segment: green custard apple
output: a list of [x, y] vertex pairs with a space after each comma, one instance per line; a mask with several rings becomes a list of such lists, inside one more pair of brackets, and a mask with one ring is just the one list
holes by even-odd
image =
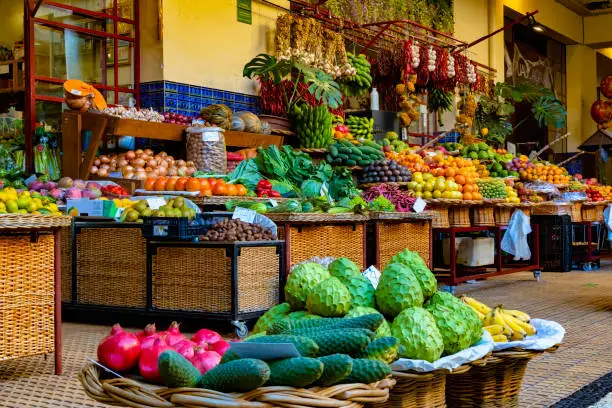
[[482, 333], [482, 323], [473, 309], [451, 294], [446, 292], [437, 292], [427, 303], [425, 307], [432, 315], [441, 334], [444, 344], [444, 355], [451, 355], [468, 348], [476, 343], [481, 339]]
[[[360, 306], [356, 307], [354, 305], [348, 312], [345, 316], [345, 318], [350, 318], [362, 316], [376, 313], [377, 314], [381, 314], [377, 310], [371, 307], [364, 307]], [[376, 329], [375, 334], [375, 339], [386, 337], [391, 335], [391, 330], [389, 322], [387, 320], [383, 320], [380, 326]]]
[[438, 360], [442, 356], [444, 349], [444, 343], [441, 334], [431, 313], [421, 307], [412, 307], [404, 310], [396, 317], [391, 326], [391, 332], [393, 336], [397, 338], [402, 346], [400, 349], [400, 356], [404, 358], [420, 360], [425, 360], [431, 362]]
[[253, 333], [266, 332], [268, 328], [278, 321], [286, 317], [289, 313], [291, 309], [289, 303], [282, 303], [271, 308], [258, 319], [253, 329]]
[[417, 252], [406, 250], [404, 250], [392, 258], [389, 264], [394, 263], [400, 263], [409, 267], [415, 275], [421, 286], [422, 292], [423, 290], [424, 299], [427, 299], [435, 294], [437, 290], [437, 281], [434, 274], [431, 271], [425, 262]]
[[310, 313], [328, 317], [342, 317], [349, 311], [351, 304], [351, 294], [345, 285], [338, 279], [333, 276], [317, 284], [309, 293], [306, 303], [306, 308]]
[[369, 280], [360, 274], [344, 279], [339, 280], [346, 286], [350, 293], [352, 300], [352, 307], [368, 307], [373, 308], [375, 305], [375, 289]]
[[386, 316], [393, 318], [406, 308], [417, 306], [422, 306], [424, 299], [423, 293], [419, 281], [409, 267], [401, 264], [391, 264], [386, 267], [382, 273], [375, 295], [376, 302], [378, 310]]
[[319, 264], [311, 262], [297, 265], [292, 271], [287, 279], [285, 287], [285, 296], [287, 301], [290, 305], [292, 310], [303, 310], [306, 305], [306, 300], [312, 289], [320, 282], [330, 277], [329, 271]]
[[338, 258], [329, 264], [328, 269], [329, 273], [333, 276], [341, 280], [357, 276], [361, 276], [361, 271], [358, 265], [354, 263], [354, 262], [347, 258]]

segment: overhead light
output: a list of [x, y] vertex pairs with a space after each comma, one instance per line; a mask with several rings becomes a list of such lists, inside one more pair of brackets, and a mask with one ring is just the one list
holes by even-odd
[[541, 33], [545, 31], [545, 28], [535, 20], [535, 18], [533, 15], [529, 17], [528, 22], [528, 26], [531, 27], [532, 30], [536, 32]]

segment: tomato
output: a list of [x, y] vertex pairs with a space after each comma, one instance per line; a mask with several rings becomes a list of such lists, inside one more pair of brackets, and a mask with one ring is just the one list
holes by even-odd
[[213, 187], [214, 189], [214, 187], [217, 183], [217, 179], [213, 178], [208, 178], [210, 179], [207, 179], [212, 190]]
[[247, 192], [247, 190], [245, 186], [241, 184], [236, 184], [238, 196], [246, 196]]
[[212, 192], [211, 189], [207, 189], [205, 188], [200, 190], [200, 195], [203, 196], [212, 196]]
[[[144, 190], [150, 191], [154, 190], [155, 182], [156, 182], [156, 178], [151, 177], [146, 179], [144, 188], [146, 189]], [[114, 191], [109, 188], [107, 191], [114, 192]]]
[[224, 179], [219, 178], [218, 180], [217, 178], [217, 184], [220, 184], [224, 186], [226, 185], [226, 183]]
[[201, 186], [200, 185], [200, 181], [196, 178], [189, 178], [185, 186], [186, 191], [187, 191], [191, 192], [200, 191]]
[[226, 187], [226, 195], [231, 196], [238, 196], [238, 190], [235, 184], [227, 184]]
[[200, 178], [202, 179], [199, 179], [200, 185], [200, 190], [205, 189], [210, 189], [212, 188], [208, 180], [209, 179], [204, 178]]
[[154, 185], [154, 190], [157, 191], [164, 191], [167, 180], [165, 177], [158, 177]]
[[178, 177], [169, 177], [166, 184], [166, 191], [175, 191], [175, 185], [178, 179]]
[[222, 184], [218, 183], [212, 188], [212, 194], [216, 196], [222, 196], [227, 195], [227, 189], [225, 185], [226, 184]]
[[188, 178], [184, 177], [180, 177], [176, 182], [175, 187], [175, 191], [184, 191], [187, 183], [188, 182]]

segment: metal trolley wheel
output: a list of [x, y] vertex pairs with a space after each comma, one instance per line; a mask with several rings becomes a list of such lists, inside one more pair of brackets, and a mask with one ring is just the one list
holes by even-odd
[[231, 321], [231, 324], [236, 327], [235, 332], [237, 336], [241, 339], [245, 338], [248, 334], [248, 328], [245, 322], [241, 321]]
[[533, 275], [536, 280], [536, 281], [540, 281], [541, 277], [541, 270], [534, 270], [533, 273]]

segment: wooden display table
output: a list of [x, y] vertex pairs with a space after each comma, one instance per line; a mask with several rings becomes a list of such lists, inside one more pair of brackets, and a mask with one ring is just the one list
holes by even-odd
[[[119, 118], [97, 113], [84, 113], [76, 111], [63, 111], [62, 116], [62, 165], [63, 175], [74, 178], [87, 179], [102, 137], [106, 134], [117, 136], [130, 136], [142, 138], [180, 142], [184, 140], [184, 132], [187, 126], [175, 124], [150, 122]], [[244, 132], [224, 131], [226, 146], [247, 148], [252, 147], [275, 145], [279, 146], [283, 144], [283, 136], [259, 134]], [[88, 148], [83, 157], [82, 132], [87, 130], [91, 132]]]
[[71, 223], [71, 217], [24, 214], [2, 214], [0, 218], [0, 291], [0, 361], [15, 358], [32, 356], [54, 352], [55, 358], [55, 373], [60, 375], [62, 370], [61, 329], [61, 267], [60, 230]]

